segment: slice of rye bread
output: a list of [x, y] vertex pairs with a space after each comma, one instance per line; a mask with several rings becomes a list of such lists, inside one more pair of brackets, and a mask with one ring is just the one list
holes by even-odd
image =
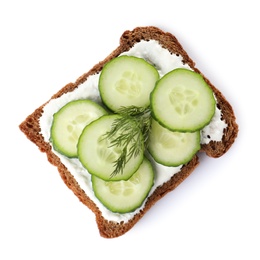
[[[22, 132], [34, 143], [39, 147], [40, 151], [45, 152], [50, 163], [56, 166], [65, 184], [70, 188], [83, 204], [94, 212], [99, 231], [101, 236], [107, 238], [114, 238], [122, 235], [131, 229], [156, 202], [169, 192], [176, 188], [182, 182], [188, 177], [199, 163], [198, 155], [195, 155], [191, 161], [182, 167], [181, 171], [176, 174], [167, 182], [157, 188], [147, 200], [143, 209], [130, 220], [125, 223], [123, 222], [119, 223], [106, 220], [97, 206], [86, 194], [81, 188], [73, 176], [61, 162], [58, 156], [54, 154], [50, 143], [44, 141], [39, 124], [39, 119], [43, 112], [44, 106], [49, 102], [46, 102], [25, 119], [19, 126]], [[188, 55], [174, 35], [152, 26], [146, 27], [138, 27], [131, 31], [125, 31], [121, 36], [119, 46], [107, 57], [102, 61], [97, 64], [89, 71], [77, 79], [75, 83], [70, 83], [65, 86], [50, 98], [53, 99], [60, 97], [65, 93], [73, 91], [91, 75], [100, 72], [105, 64], [113, 58], [118, 56], [122, 53], [129, 50], [134, 44], [143, 40], [149, 41], [153, 39], [159, 42], [161, 46], [167, 49], [172, 53], [183, 56], [183, 63], [187, 64], [195, 71], [201, 74], [213, 90], [217, 101], [217, 105], [221, 110], [223, 119], [227, 125], [221, 141], [211, 141], [207, 144], [201, 145], [201, 151], [205, 152], [208, 156], [216, 158], [222, 156], [229, 149], [236, 139], [238, 132], [238, 127], [232, 107], [219, 90], [195, 67], [195, 63]]]

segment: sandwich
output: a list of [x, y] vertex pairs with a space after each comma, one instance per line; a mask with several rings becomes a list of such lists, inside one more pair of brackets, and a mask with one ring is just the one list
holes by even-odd
[[48, 161], [56, 167], [62, 179], [67, 186], [78, 198], [85, 205], [95, 214], [97, 227], [101, 236], [105, 238], [119, 237], [129, 231], [157, 201], [173, 190], [187, 178], [199, 164], [198, 153], [206, 153], [208, 157], [217, 158], [225, 154], [233, 144], [238, 134], [238, 127], [233, 109], [224, 96], [196, 66], [193, 61], [173, 34], [151, 26], [125, 31], [120, 38], [119, 46], [112, 51], [103, 61], [99, 62], [74, 82], [63, 87], [45, 103], [41, 105], [19, 125], [20, 130], [38, 147], [41, 152], [46, 153]]

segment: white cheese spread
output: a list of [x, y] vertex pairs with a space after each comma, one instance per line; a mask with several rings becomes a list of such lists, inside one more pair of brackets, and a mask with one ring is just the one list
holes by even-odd
[[[54, 114], [63, 106], [70, 101], [80, 99], [91, 99], [101, 104], [101, 100], [98, 89], [99, 74], [88, 76], [88, 79], [72, 92], [67, 93], [56, 99], [52, 99], [49, 103], [45, 105], [43, 114], [40, 119], [41, 132], [46, 142], [49, 142], [50, 136], [50, 131]], [[155, 66], [159, 72], [160, 77], [174, 69], [179, 68], [191, 69], [187, 64], [183, 64], [181, 55], [171, 54], [168, 50], [163, 48], [157, 41], [152, 40], [150, 41], [142, 41], [136, 44], [128, 51], [121, 54], [143, 58]], [[124, 214], [113, 213], [103, 206], [95, 196], [92, 189], [91, 176], [76, 158], [70, 159], [60, 154], [53, 150], [56, 155], [60, 157], [61, 161], [67, 168], [74, 177], [80, 186], [101, 211], [104, 218], [108, 220], [119, 222], [127, 222], [144, 207], [144, 202], [142, 207], [138, 208], [136, 211]], [[201, 143], [207, 143], [211, 140], [220, 141], [222, 137], [224, 128], [227, 126], [221, 119], [221, 111], [216, 107], [216, 112], [210, 124], [201, 131]], [[150, 158], [154, 166], [155, 174], [154, 186], [150, 192], [151, 195], [155, 189], [167, 181], [175, 174], [180, 171], [181, 167], [167, 167], [157, 163], [151, 158]]]
[[208, 144], [211, 140], [216, 141], [221, 141], [222, 139], [224, 129], [228, 126], [227, 125], [222, 119], [221, 121], [221, 110], [216, 107], [215, 113], [212, 119], [211, 120], [210, 124], [205, 127], [201, 130], [201, 144]]

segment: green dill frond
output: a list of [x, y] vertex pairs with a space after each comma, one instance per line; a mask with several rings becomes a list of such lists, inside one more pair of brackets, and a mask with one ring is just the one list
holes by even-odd
[[116, 146], [118, 147], [122, 147], [122, 152], [118, 158], [114, 163], [115, 167], [114, 171], [111, 173], [111, 177], [123, 172], [125, 166], [128, 161], [133, 157], [135, 157], [147, 147], [148, 139], [151, 128], [151, 113], [150, 108], [146, 108], [131, 106], [129, 107], [121, 107], [117, 112], [120, 116], [114, 122], [110, 131], [105, 134], [103, 138], [107, 138], [110, 142], [110, 147]]

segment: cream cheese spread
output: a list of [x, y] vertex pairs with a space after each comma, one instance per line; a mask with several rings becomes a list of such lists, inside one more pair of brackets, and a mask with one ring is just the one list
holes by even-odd
[[[90, 99], [101, 104], [101, 98], [98, 89], [99, 74], [88, 76], [88, 79], [72, 92], [67, 93], [56, 99], [52, 99], [49, 103], [45, 105], [43, 113], [40, 119], [41, 134], [43, 135], [45, 141], [49, 143], [50, 135], [50, 131], [54, 114], [67, 103], [73, 100], [82, 99]], [[188, 65], [183, 63], [180, 55], [171, 54], [168, 50], [163, 48], [158, 42], [154, 40], [137, 42], [129, 51], [120, 54], [143, 58], [155, 66], [159, 72], [160, 76], [162, 76], [174, 69], [179, 68], [184, 68], [191, 69]], [[127, 222], [144, 207], [145, 201], [142, 206], [133, 212], [122, 214], [111, 212], [96, 198], [92, 189], [91, 176], [85, 168], [81, 164], [77, 158], [68, 158], [60, 154], [53, 150], [53, 151], [60, 159], [74, 177], [80, 186], [94, 203], [97, 205], [105, 219], [118, 222]], [[216, 106], [216, 112], [210, 124], [201, 131], [201, 143], [206, 144], [212, 140], [219, 141], [222, 139], [223, 131], [226, 126], [225, 122], [221, 120], [221, 112]], [[155, 189], [167, 181], [175, 174], [179, 172], [182, 166], [174, 167], [168, 167], [158, 164], [151, 158], [150, 158], [155, 170], [155, 176], [154, 185], [151, 190], [149, 195], [153, 193]]]

